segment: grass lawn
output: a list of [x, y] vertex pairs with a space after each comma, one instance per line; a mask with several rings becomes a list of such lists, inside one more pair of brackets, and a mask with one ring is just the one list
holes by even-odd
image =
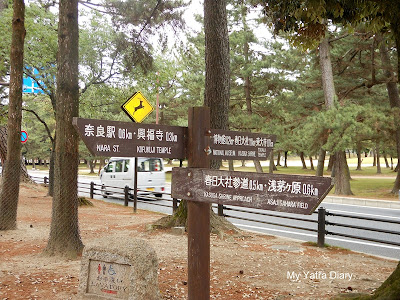
[[[363, 198], [382, 199], [395, 201], [399, 201], [399, 195], [395, 195], [390, 193], [393, 187], [394, 179], [390, 179], [382, 178], [384, 179], [364, 178], [355, 178], [350, 181], [352, 191], [355, 197]], [[334, 190], [333, 188], [330, 194], [332, 196]]]

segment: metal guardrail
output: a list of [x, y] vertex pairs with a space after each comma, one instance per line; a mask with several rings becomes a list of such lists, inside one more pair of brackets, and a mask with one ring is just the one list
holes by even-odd
[[[400, 237], [400, 232], [398, 231], [361, 226], [327, 221], [327, 217], [338, 217], [346, 219], [355, 219], [384, 224], [396, 224], [400, 225], [400, 221], [350, 215], [338, 213], [332, 213], [321, 207], [313, 214], [318, 214], [317, 220], [269, 213], [261, 211], [252, 211], [218, 205], [217, 207], [218, 215], [231, 218], [236, 219], [283, 227], [307, 231], [316, 232], [318, 236], [317, 241], [318, 246], [324, 247], [326, 235], [337, 236], [389, 245], [400, 246], [400, 242], [365, 237], [327, 230], [326, 227], [330, 226], [338, 228], [345, 228], [395, 235]], [[172, 202], [171, 205], [160, 203], [153, 201], [150, 202], [145, 200], [162, 200], [158, 197], [150, 196], [155, 194], [172, 195], [169, 193], [155, 193], [150, 191], [138, 189], [137, 193], [132, 193], [133, 190], [127, 186], [125, 188], [106, 186], [107, 188], [120, 189], [122, 192], [113, 192], [113, 197], [124, 201], [124, 205], [128, 206], [129, 201], [133, 201], [133, 206], [135, 213], [137, 210], [137, 203], [140, 202], [152, 205], [172, 208], [172, 215], [178, 209], [179, 199], [161, 199]], [[292, 220], [317, 224], [316, 229], [279, 223], [263, 220], [242, 217], [226, 214], [225, 211], [238, 212], [245, 213], [257, 216], [269, 217]], [[89, 193], [91, 200], [96, 195], [103, 196], [101, 192], [101, 186], [93, 182], [89, 183], [84, 183], [78, 182], [78, 192]], [[47, 177], [31, 177], [35, 182], [47, 185], [49, 181]]]

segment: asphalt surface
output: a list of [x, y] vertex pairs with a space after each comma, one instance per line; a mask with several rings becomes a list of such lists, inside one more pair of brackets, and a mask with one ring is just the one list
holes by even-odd
[[[347, 202], [357, 204], [344, 204], [345, 199], [336, 197], [329, 197], [328, 201], [323, 201], [320, 206], [325, 208], [331, 215], [326, 215], [326, 231], [333, 234], [326, 235], [325, 242], [330, 245], [341, 247], [355, 251], [398, 260], [400, 259], [400, 209], [397, 208], [400, 203], [381, 200], [367, 202], [355, 199]], [[246, 230], [312, 242], [317, 242], [317, 211], [311, 216], [288, 214], [237, 207], [228, 207], [224, 211], [228, 220], [240, 228]], [[168, 214], [172, 214], [172, 200], [168, 195], [164, 195], [162, 199], [141, 199], [138, 203], [138, 208]], [[96, 188], [100, 188], [99, 177], [79, 176], [79, 191], [82, 196], [89, 196], [88, 188], [91, 181], [96, 183]], [[120, 199], [109, 197], [105, 200], [97, 189], [94, 198], [124, 205], [122, 194]], [[44, 177], [46, 173], [30, 171], [36, 180]], [[360, 237], [361, 239], [339, 236], [337, 234]], [[364, 218], [388, 221], [381, 222], [362, 219]], [[369, 229], [351, 228], [344, 226], [357, 227], [366, 227]], [[388, 202], [393, 206], [388, 208], [376, 206], [388, 206]], [[168, 186], [166, 193], [170, 193], [170, 186]], [[129, 206], [133, 207], [133, 203], [129, 202]], [[294, 218], [303, 220], [293, 220], [288, 218]], [[369, 240], [378, 240], [384, 242], [371, 241]], [[380, 230], [387, 232], [376, 232]], [[337, 215], [345, 215], [345, 217]]]

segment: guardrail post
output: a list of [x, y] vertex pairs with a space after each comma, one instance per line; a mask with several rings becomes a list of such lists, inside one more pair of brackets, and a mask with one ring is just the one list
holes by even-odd
[[44, 179], [44, 184], [47, 185], [48, 183], [48, 177], [45, 176]]
[[124, 206], [128, 206], [129, 198], [129, 186], [125, 186], [124, 191]]
[[173, 198], [172, 201], [173, 199], [173, 214], [177, 211], [178, 207], [178, 203], [177, 198]]
[[94, 181], [90, 182], [90, 199], [93, 199], [94, 197], [94, 182], [92, 182]]
[[222, 204], [218, 204], [218, 216], [223, 216], [224, 215], [223, 208], [224, 208]]
[[318, 247], [324, 247], [325, 245], [325, 227], [326, 223], [325, 219], [326, 215], [326, 212], [325, 208], [321, 207], [318, 210], [318, 242], [317, 240]]

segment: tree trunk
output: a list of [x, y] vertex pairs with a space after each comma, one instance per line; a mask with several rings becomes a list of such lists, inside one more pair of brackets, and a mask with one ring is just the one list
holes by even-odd
[[[396, 269], [382, 285], [374, 292], [372, 299], [384, 299], [393, 300], [400, 299], [400, 261]], [[394, 117], [396, 129], [396, 139], [395, 137], [398, 161], [397, 168], [397, 174], [393, 189], [392, 189], [391, 193], [395, 194], [399, 193], [400, 187], [400, 170], [399, 166], [400, 162], [400, 116], [398, 115]], [[388, 82], [386, 85], [392, 110], [400, 107], [400, 97], [398, 87], [396, 82]], [[397, 68], [398, 67], [397, 77], [400, 77], [400, 24], [399, 19], [397, 16], [393, 18], [395, 21], [391, 23], [391, 25], [395, 38], [398, 62]], [[386, 78], [392, 77], [393, 73], [389, 70], [390, 62], [385, 43], [381, 42], [380, 47], [381, 58], [384, 66], [387, 66], [385, 74]]]
[[276, 166], [281, 166], [280, 162], [281, 158], [281, 151], [278, 151], [277, 156], [277, 161]]
[[362, 169], [361, 167], [362, 161], [362, 155], [361, 150], [362, 152], [361, 146], [361, 142], [357, 142], [357, 166], [356, 170], [359, 171], [363, 170]]
[[[99, 176], [102, 168], [105, 164], [105, 160], [106, 159], [102, 158], [100, 160], [98, 172], [98, 174]], [[172, 159], [171, 162], [172, 164]]]
[[333, 170], [334, 165], [335, 161], [336, 158], [334, 154], [333, 154], [331, 155], [330, 155], [328, 163], [327, 171], [328, 171], [332, 172]]
[[394, 271], [384, 282], [373, 294], [373, 295], [367, 298], [362, 299], [375, 300], [383, 299], [388, 300], [396, 300], [400, 299], [400, 262], [399, 262], [396, 269]]
[[[210, 112], [211, 128], [228, 130], [228, 119], [230, 88], [230, 69], [229, 46], [229, 40], [227, 20], [226, 0], [217, 1], [211, 0], [204, 0], [204, 21], [205, 43], [205, 64], [206, 68], [205, 73], [204, 105], [210, 107]], [[213, 160], [210, 167], [214, 169], [220, 169], [221, 161]]]
[[[209, 0], [204, 0], [204, 21], [205, 43], [205, 63], [206, 67], [205, 74], [204, 106], [210, 107], [210, 128], [228, 130], [228, 118], [230, 90], [230, 70], [229, 47], [229, 38], [227, 24], [226, 0], [219, 1]], [[181, 201], [178, 210], [179, 214], [163, 218], [156, 222], [156, 226], [167, 227], [178, 222], [187, 224], [182, 218], [187, 218], [187, 207], [185, 201]], [[221, 165], [221, 160], [211, 160], [210, 165], [211, 169], [219, 169]], [[225, 219], [214, 216], [211, 208], [210, 216], [214, 219]]]
[[347, 164], [346, 155], [344, 151], [339, 151], [334, 155], [336, 156], [335, 161], [335, 194], [338, 195], [353, 195], [350, 185], [350, 174], [349, 169]]
[[385, 164], [386, 169], [387, 168], [391, 168], [390, 167], [387, 156], [386, 152], [383, 152], [383, 156]]
[[[324, 93], [325, 105], [327, 109], [332, 109], [334, 106], [334, 100], [336, 96], [330, 54], [329, 43], [327, 35], [321, 42], [319, 48], [320, 60], [320, 64], [322, 76], [322, 81], [323, 89]], [[335, 176], [336, 187], [335, 192], [337, 194], [352, 194], [350, 188], [350, 175], [347, 163], [345, 151], [340, 151], [336, 153], [336, 160], [334, 172]]]
[[256, 160], [252, 161], [254, 162], [255, 168], [257, 173], [263, 173], [263, 169], [261, 165], [260, 161]]
[[377, 170], [377, 174], [381, 174], [382, 173], [381, 169], [380, 158], [380, 152], [379, 145], [376, 145], [376, 162]]
[[302, 164], [302, 169], [307, 169], [307, 168], [304, 156], [304, 152], [300, 152], [300, 157]]
[[24, 25], [25, 11], [24, 0], [13, 0], [12, 36], [10, 60], [11, 69], [10, 74], [9, 101], [7, 131], [8, 132], [7, 143], [7, 152], [6, 163], [4, 167], [4, 173], [0, 198], [0, 230], [5, 230], [16, 229], [16, 223], [19, 193], [19, 189], [21, 164], [21, 139], [22, 103], [22, 96], [24, 48], [25, 29]]
[[94, 169], [96, 165], [96, 160], [94, 159], [89, 159], [89, 162], [90, 174], [94, 174], [94, 172], [95, 174]]
[[272, 149], [270, 155], [269, 170], [269, 174], [273, 174], [274, 168], [275, 167], [274, 162], [274, 156], [273, 151]]
[[309, 156], [310, 165], [310, 169], [314, 171], [315, 170], [312, 156]]
[[319, 46], [320, 62], [321, 71], [322, 75], [322, 81], [323, 89], [324, 93], [325, 105], [327, 109], [331, 109], [334, 105], [335, 94], [336, 95], [333, 77], [332, 66], [331, 62], [329, 44], [328, 37], [325, 37], [321, 42]]
[[[322, 81], [323, 89], [324, 93], [325, 105], [327, 109], [332, 109], [334, 106], [334, 100], [336, 96], [330, 54], [329, 43], [327, 35], [321, 42], [319, 49], [320, 58], [320, 62], [322, 77]], [[337, 154], [337, 160], [334, 172], [336, 180], [335, 181], [337, 185], [336, 188], [335, 193], [340, 194], [351, 194], [350, 185], [350, 179], [346, 156], [345, 151], [339, 151]]]
[[373, 167], [376, 167], [377, 166], [376, 159], [376, 149], [374, 149], [373, 151], [372, 149], [373, 159]]
[[79, 60], [78, 45], [79, 38], [78, 17], [78, 0], [71, 0], [69, 1], [61, 1], [59, 5], [58, 48], [57, 66], [58, 64], [57, 79], [56, 116], [56, 128], [55, 169], [54, 191], [50, 235], [45, 253], [49, 255], [59, 255], [69, 257], [75, 257], [81, 253], [83, 246], [79, 232], [78, 215], [77, 179], [78, 167], [78, 136], [76, 131], [72, 125], [72, 118], [79, 116], [78, 58]]
[[[7, 141], [8, 137], [7, 132], [7, 128], [5, 127], [0, 127], [0, 159], [3, 165], [2, 171], [4, 171], [4, 166], [6, 165], [7, 155], [7, 145], [8, 145]], [[21, 181], [34, 184], [34, 182], [29, 175], [25, 164], [25, 161], [21, 156], [20, 161], [21, 159], [20, 176], [20, 181]], [[4, 174], [1, 175], [4, 176]]]
[[[390, 80], [386, 85], [389, 101], [394, 115], [395, 129], [396, 127], [395, 136], [396, 148], [397, 152], [397, 156], [400, 162], [400, 116], [398, 112], [396, 113], [400, 107], [400, 98], [398, 86], [396, 80]], [[386, 45], [382, 36], [377, 34], [377, 40], [380, 44], [379, 48], [381, 56], [382, 63], [385, 69], [384, 75], [387, 79], [392, 78], [396, 78], [391, 70], [391, 64], [390, 59]], [[391, 193], [398, 194], [400, 189], [400, 168], [398, 168], [397, 173], [396, 179]], [[396, 40], [396, 45], [399, 46], [400, 40]], [[400, 52], [399, 48], [397, 48], [398, 57]], [[398, 62], [398, 68], [400, 68], [400, 62]], [[396, 32], [400, 31], [396, 27]], [[399, 74], [396, 75], [399, 76]]]
[[319, 152], [318, 161], [317, 169], [316, 174], [316, 176], [320, 176], [321, 177], [323, 176], [324, 168], [324, 164], [326, 153], [326, 151], [325, 150], [321, 148]]
[[54, 176], [55, 154], [54, 148], [55, 150], [55, 141], [54, 139], [52, 150], [51, 148], [50, 156], [50, 160], [49, 177], [48, 194], [49, 196], [53, 196], [54, 194], [54, 181], [55, 183]]
[[228, 161], [229, 171], [234, 171], [234, 161], [233, 160], [230, 160]]
[[284, 168], [288, 168], [287, 161], [288, 155], [288, 151], [285, 151], [284, 158]]

